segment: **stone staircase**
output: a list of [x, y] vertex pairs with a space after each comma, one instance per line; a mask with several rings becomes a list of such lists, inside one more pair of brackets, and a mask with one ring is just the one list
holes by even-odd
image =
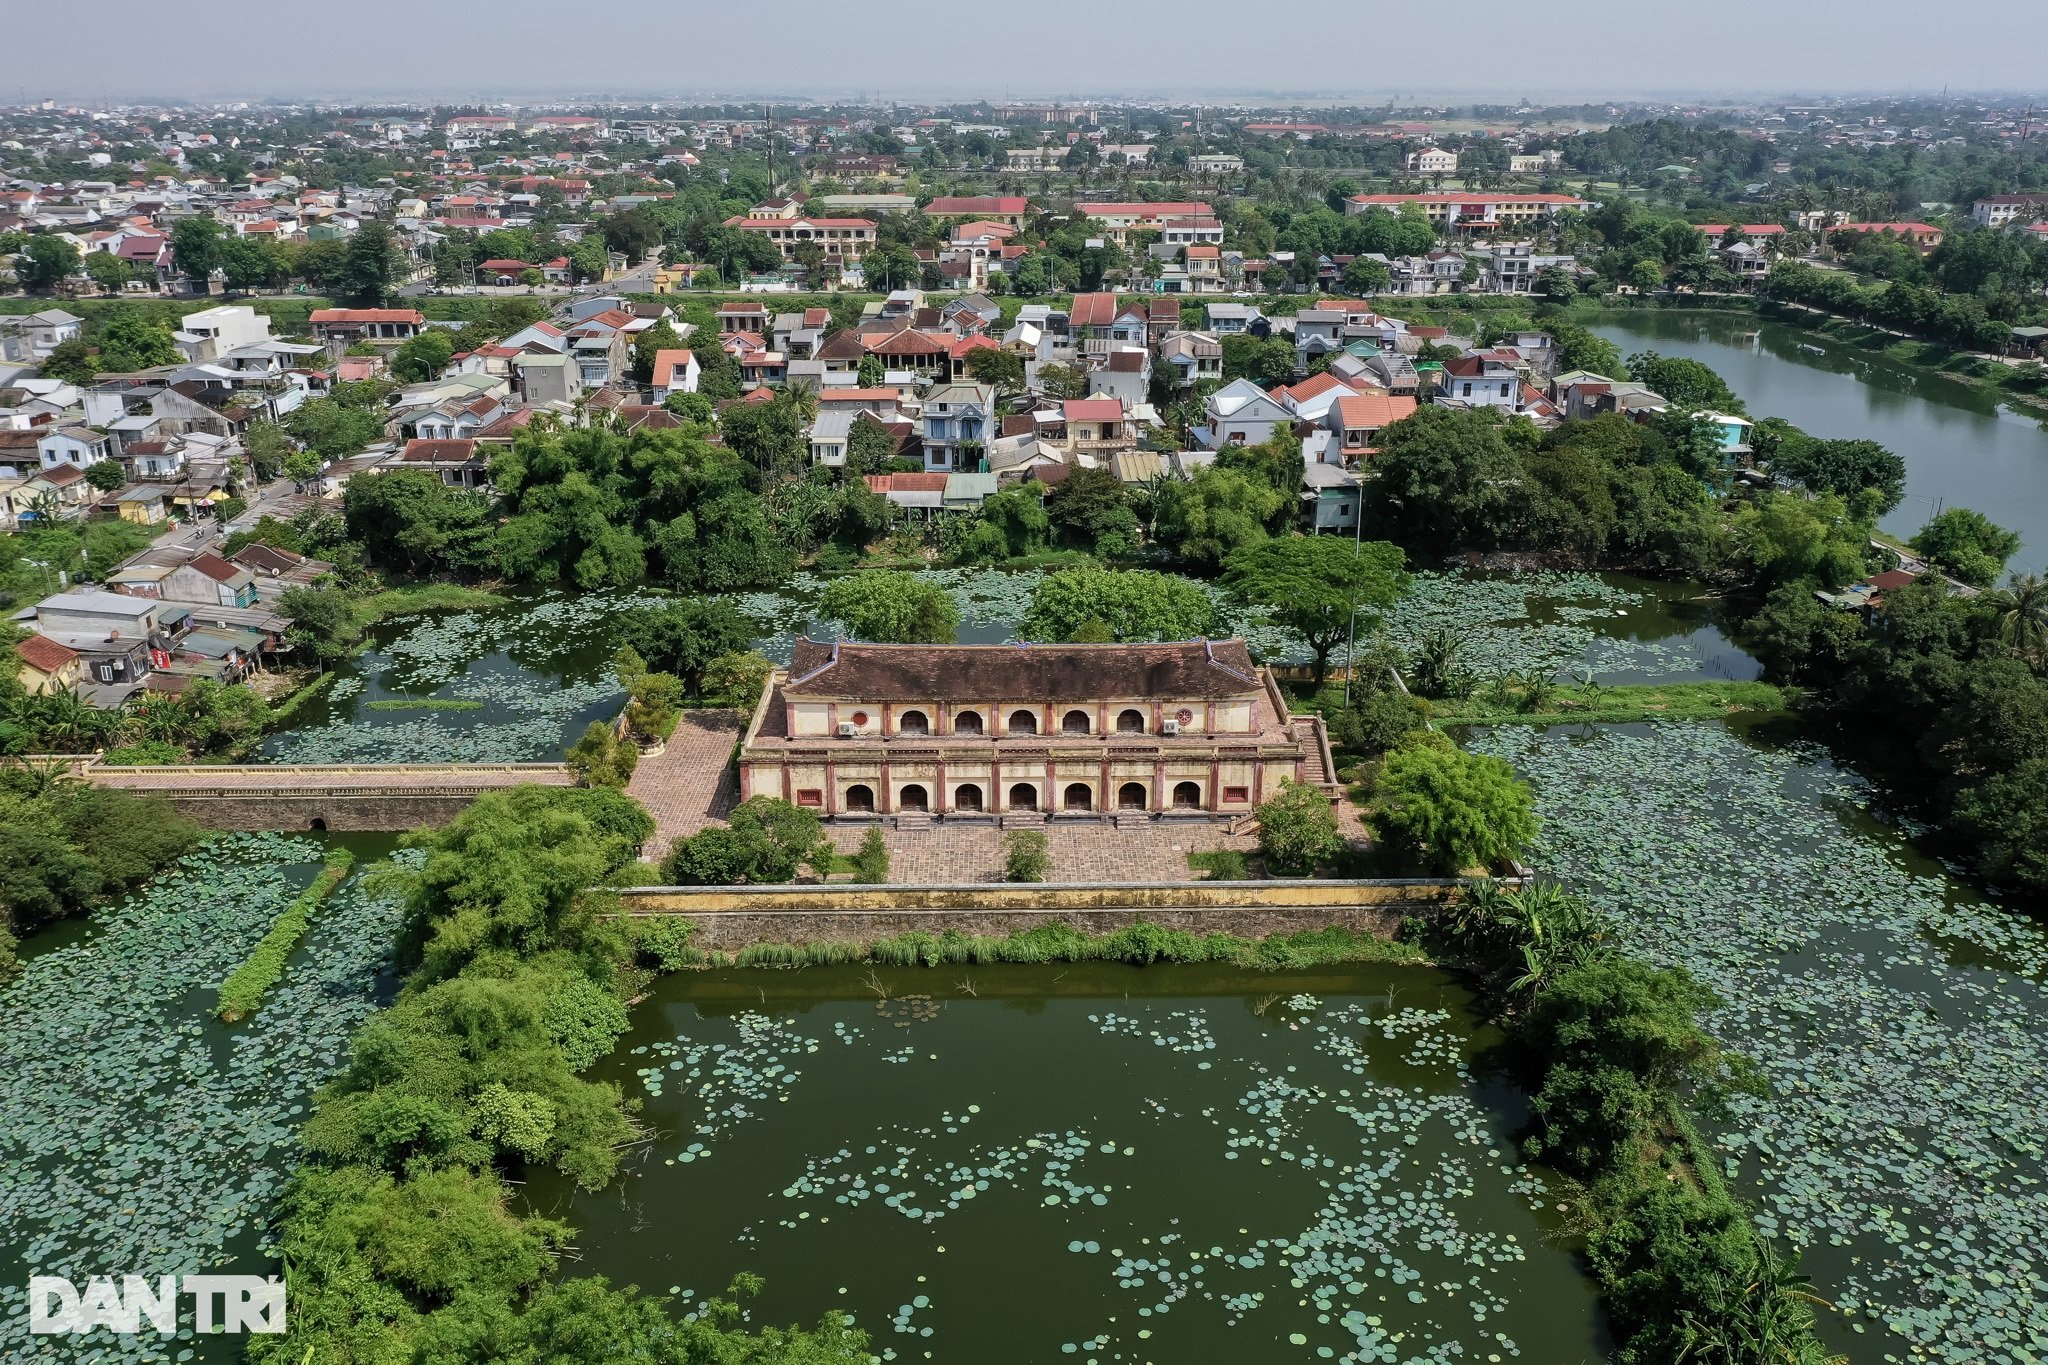
[[1307, 750], [1304, 775], [1307, 782], [1334, 793], [1340, 786], [1322, 717], [1313, 714], [1293, 716], [1290, 720], [1290, 730], [1296, 740]]
[[933, 827], [930, 813], [921, 811], [904, 811], [895, 815], [895, 826], [900, 831], [925, 831]]

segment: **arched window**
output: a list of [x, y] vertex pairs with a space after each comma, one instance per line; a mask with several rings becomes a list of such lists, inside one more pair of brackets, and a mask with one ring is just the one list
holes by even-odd
[[1062, 718], [1061, 731], [1063, 735], [1087, 735], [1091, 731], [1089, 714], [1084, 710], [1076, 708], [1066, 712]]
[[922, 784], [910, 783], [901, 788], [898, 799], [898, 809], [902, 811], [922, 812], [929, 810], [929, 798], [927, 790]]
[[1038, 733], [1038, 719], [1035, 712], [1025, 709], [1017, 709], [1010, 714], [1007, 725], [1008, 733], [1013, 736], [1026, 735], [1034, 735]]
[[982, 789], [975, 783], [962, 783], [955, 790], [953, 801], [953, 809], [964, 812], [980, 812], [983, 808], [983, 800]]
[[1116, 723], [1116, 731], [1121, 734], [1142, 734], [1146, 732], [1146, 725], [1143, 713], [1136, 708], [1126, 708], [1119, 713]]
[[1019, 782], [1010, 787], [1008, 798], [1008, 809], [1019, 811], [1034, 811], [1038, 809], [1038, 793], [1035, 784]]
[[850, 813], [872, 813], [875, 809], [875, 795], [872, 787], [863, 783], [857, 783], [850, 786], [845, 793], [845, 808]]
[[1118, 788], [1118, 810], [1142, 811], [1148, 809], [1148, 793], [1144, 784], [1137, 782], [1126, 782]]
[[968, 735], [980, 735], [984, 733], [982, 717], [976, 711], [964, 711], [954, 715], [953, 730], [955, 734]]
[[930, 733], [929, 720], [925, 713], [919, 710], [910, 710], [902, 713], [897, 719], [897, 734], [924, 736]]
[[1184, 781], [1176, 784], [1172, 792], [1172, 804], [1175, 809], [1198, 809], [1201, 804], [1201, 793], [1199, 784], [1192, 781]]
[[1092, 791], [1086, 783], [1072, 783], [1066, 787], [1063, 797], [1063, 809], [1071, 811], [1088, 811], [1092, 809]]

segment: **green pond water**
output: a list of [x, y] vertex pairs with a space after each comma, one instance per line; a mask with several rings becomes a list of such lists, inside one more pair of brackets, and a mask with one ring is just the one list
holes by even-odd
[[324, 904], [282, 978], [253, 1017], [230, 1027], [213, 1018], [217, 988], [319, 868], [326, 849], [346, 845], [365, 863], [391, 851], [390, 837], [233, 835], [218, 838], [134, 896], [85, 918], [65, 921], [24, 939], [22, 973], [0, 993], [0, 1361], [236, 1361], [240, 1343], [218, 1338], [184, 1338], [32, 1337], [27, 1334], [27, 1280], [32, 1275], [269, 1274], [276, 1266], [259, 1230], [290, 1171], [309, 1096], [341, 1064], [353, 1029], [396, 988], [384, 969], [397, 911], [350, 879]]
[[813, 1321], [828, 1311], [851, 1313], [886, 1360], [1002, 1361], [1595, 1361], [1607, 1348], [1592, 1287], [1555, 1239], [1555, 1195], [1517, 1160], [1512, 1135], [1526, 1116], [1518, 1091], [1472, 1066], [1489, 1035], [1474, 1022], [1466, 992], [1441, 971], [1409, 966], [1259, 975], [1204, 966], [1074, 966], [685, 973], [662, 980], [614, 1054], [592, 1070], [642, 1100], [653, 1139], [634, 1154], [622, 1184], [585, 1196], [544, 1175], [524, 1189], [530, 1207], [569, 1216], [580, 1230], [575, 1268], [671, 1294], [683, 1310], [746, 1270], [767, 1277], [753, 1322]]
[[1592, 329], [1620, 346], [1624, 355], [1646, 349], [1698, 360], [1712, 367], [1745, 402], [1752, 417], [1781, 416], [1817, 437], [1873, 439], [1903, 456], [1908, 470], [1906, 500], [1880, 523], [1889, 532], [1908, 537], [1933, 515], [1938, 502], [1974, 508], [2021, 535], [2023, 544], [2011, 567], [2039, 572], [2048, 561], [2048, 432], [2040, 419], [2004, 408], [1996, 391], [1920, 372], [1862, 348], [1742, 313], [1643, 311], [1602, 316]]

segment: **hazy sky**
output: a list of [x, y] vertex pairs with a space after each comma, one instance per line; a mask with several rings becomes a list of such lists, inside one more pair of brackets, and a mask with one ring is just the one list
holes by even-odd
[[[982, 97], [1163, 95], [1380, 100], [1457, 95], [1498, 99], [1852, 91], [2048, 91], [2048, 0], [1605, 0], [1459, 0], [1417, 5], [1244, 4], [1220, 0], [1045, 0], [1000, 6], [792, 0], [705, 4], [702, 0], [493, 0], [343, 0], [339, 3], [167, 9], [157, 0], [97, 0], [89, 6], [9, 4], [4, 41], [13, 60], [0, 64], [0, 97], [91, 99], [430, 96], [804, 94]], [[88, 40], [80, 26], [120, 38]]]

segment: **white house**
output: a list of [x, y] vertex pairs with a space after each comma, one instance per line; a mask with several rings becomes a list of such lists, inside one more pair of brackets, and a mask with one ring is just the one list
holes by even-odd
[[1205, 424], [1194, 433], [1200, 444], [1209, 449], [1218, 449], [1226, 445], [1259, 444], [1270, 438], [1275, 430], [1292, 424], [1294, 415], [1247, 379], [1238, 378], [1216, 390], [1205, 400]]
[[698, 392], [701, 370], [691, 349], [662, 349], [657, 351], [652, 368], [652, 385], [656, 402], [664, 401], [672, 394]]
[[111, 457], [107, 435], [82, 426], [68, 426], [41, 434], [37, 442], [41, 466], [46, 470], [65, 464], [85, 469]]

